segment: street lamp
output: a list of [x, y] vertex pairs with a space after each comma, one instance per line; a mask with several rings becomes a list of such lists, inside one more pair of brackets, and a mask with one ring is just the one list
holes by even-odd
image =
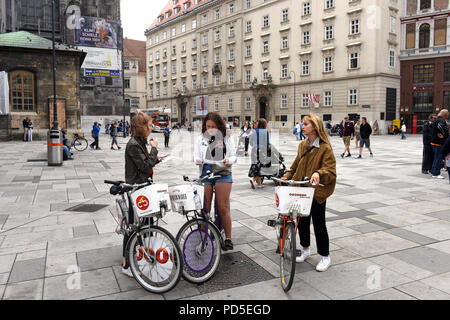
[[[295, 71], [291, 71], [290, 74], [290, 76], [292, 72], [294, 75], [294, 79], [293, 77], [294, 81], [294, 129], [296, 125], [296, 76]], [[292, 79], [291, 75], [290, 77], [289, 75], [289, 79]]]
[[53, 106], [54, 110], [53, 119], [53, 126], [52, 130], [59, 130], [59, 127], [57, 111], [56, 90], [56, 58], [55, 37], [55, 4], [54, 0], [52, 0], [52, 41], [53, 61], [52, 60], [53, 68]]

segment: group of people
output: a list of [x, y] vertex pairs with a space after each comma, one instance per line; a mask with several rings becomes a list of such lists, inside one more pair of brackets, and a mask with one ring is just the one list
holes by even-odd
[[113, 129], [114, 124], [117, 124], [117, 132], [119, 133], [123, 133], [124, 138], [125, 137], [128, 137], [130, 134], [130, 125], [128, 121], [123, 122], [122, 120], [118, 122], [117, 121], [110, 123], [112, 124], [107, 124], [105, 127], [105, 132], [106, 134], [110, 134], [111, 132], [112, 127]]
[[423, 148], [422, 171], [423, 174], [431, 174], [433, 178], [440, 179], [444, 179], [441, 173], [445, 161], [449, 175], [449, 181], [450, 179], [450, 146], [449, 127], [447, 123], [449, 116], [449, 111], [446, 109], [442, 109], [438, 115], [430, 115], [428, 122], [425, 123], [423, 127]]
[[[325, 221], [326, 201], [334, 192], [336, 184], [336, 162], [333, 151], [322, 121], [318, 116], [311, 114], [303, 119], [303, 131], [308, 138], [299, 145], [297, 157], [289, 170], [283, 178], [285, 180], [293, 179], [299, 181], [309, 177], [311, 184], [324, 185], [316, 190], [310, 218], [301, 219], [299, 230], [303, 251], [298, 253], [297, 262], [302, 262], [310, 257], [310, 222], [312, 217], [318, 250], [322, 258], [317, 266], [317, 271], [326, 271], [331, 264], [329, 249], [329, 239]], [[222, 117], [217, 113], [209, 113], [203, 120], [200, 134], [195, 144], [194, 162], [198, 165], [201, 178], [207, 177], [208, 172], [214, 172], [215, 179], [205, 180], [205, 206], [209, 212], [212, 207], [212, 202], [214, 191], [218, 205], [218, 209], [226, 237], [224, 244], [224, 251], [234, 250], [234, 245], [232, 239], [232, 223], [229, 204], [233, 181], [232, 166], [237, 161], [235, 144], [230, 131]], [[139, 113], [131, 118], [131, 138], [127, 145], [125, 155], [125, 179], [127, 184], [138, 184], [143, 183], [153, 176], [155, 166], [163, 160], [158, 155], [158, 140], [149, 138], [152, 131], [152, 119], [144, 113]], [[247, 133], [248, 143], [258, 150], [263, 141], [270, 146], [266, 120], [260, 119], [255, 127], [246, 122], [243, 128], [243, 132]], [[132, 277], [125, 254], [128, 239], [126, 235], [124, 239], [123, 273]], [[255, 155], [258, 161], [258, 151]], [[268, 150], [260, 150], [264, 153]]]
[[23, 127], [24, 131], [23, 140], [25, 142], [32, 142], [33, 138], [33, 124], [32, 120], [28, 117], [26, 117], [23, 121]]
[[371, 148], [370, 138], [373, 132], [373, 130], [371, 126], [368, 122], [366, 117], [362, 117], [360, 121], [359, 118], [355, 123], [351, 122], [347, 115], [341, 125], [342, 138], [345, 146], [344, 151], [341, 155], [342, 158], [348, 157], [352, 157], [351, 150], [351, 141], [355, 140], [355, 146], [358, 150], [359, 147], [359, 154], [357, 159], [362, 159], [362, 153], [365, 146], [368, 149], [371, 157], [373, 158], [373, 152]]

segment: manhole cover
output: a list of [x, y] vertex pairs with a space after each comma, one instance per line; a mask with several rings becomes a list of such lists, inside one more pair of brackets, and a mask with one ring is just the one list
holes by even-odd
[[82, 204], [84, 205], [79, 205], [66, 209], [65, 211], [75, 212], [79, 212], [92, 213], [96, 212], [100, 210], [109, 206], [110, 205], [92, 204]]
[[233, 288], [270, 280], [274, 279], [274, 276], [273, 276], [251, 259], [241, 252], [237, 252], [229, 254], [223, 255], [218, 269], [214, 277], [208, 282], [198, 286], [199, 291], [203, 294], [210, 293]]

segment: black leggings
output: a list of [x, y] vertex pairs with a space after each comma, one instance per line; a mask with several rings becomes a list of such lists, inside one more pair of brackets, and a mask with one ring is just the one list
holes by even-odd
[[301, 219], [299, 225], [299, 229], [300, 241], [301, 245], [305, 248], [310, 248], [310, 232], [311, 216], [312, 218], [318, 251], [320, 255], [325, 257], [329, 256], [329, 238], [326, 223], [325, 212], [326, 214], [326, 201], [322, 204], [318, 204], [314, 199], [313, 203], [310, 216]]

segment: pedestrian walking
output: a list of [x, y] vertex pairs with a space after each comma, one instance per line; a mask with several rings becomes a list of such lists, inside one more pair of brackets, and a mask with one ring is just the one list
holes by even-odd
[[28, 142], [32, 142], [33, 140], [33, 123], [29, 117], [28, 119]]
[[23, 120], [23, 128], [24, 130], [23, 141], [26, 142], [28, 141], [28, 137], [29, 123], [30, 119], [28, 117]]
[[101, 148], [99, 146], [99, 141], [100, 127], [101, 125], [97, 122], [95, 122], [92, 129], [91, 133], [94, 140], [94, 142], [90, 145], [91, 149], [101, 150]]
[[433, 178], [444, 179], [444, 178], [441, 174], [441, 170], [443, 167], [443, 157], [442, 152], [443, 146], [446, 142], [449, 135], [449, 130], [446, 121], [449, 117], [449, 111], [446, 109], [442, 109], [437, 118], [432, 125], [432, 136], [431, 143], [434, 155], [434, 159], [431, 171]]
[[[262, 118], [257, 122], [257, 127], [254, 131], [250, 137], [250, 144], [252, 147], [251, 162], [251, 166], [249, 172], [249, 176], [252, 189], [256, 189], [257, 188], [261, 189], [265, 186], [263, 186], [262, 176], [264, 176], [263, 171], [271, 170], [271, 153], [270, 140], [269, 133], [267, 129], [267, 121]], [[255, 187], [255, 182], [257, 186]]]
[[252, 131], [252, 127], [249, 121], [245, 121], [244, 125], [241, 129], [242, 133], [241, 133], [245, 140], [245, 155], [247, 158], [248, 154], [250, 137]]
[[331, 265], [331, 260], [329, 246], [329, 238], [326, 223], [326, 201], [335, 192], [337, 174], [336, 169], [336, 161], [332, 147], [324, 128], [323, 121], [317, 116], [312, 114], [303, 118], [304, 125], [303, 129], [308, 139], [299, 145], [298, 153], [296, 158], [290, 169], [282, 179], [287, 180], [304, 181], [305, 177], [310, 177], [310, 183], [316, 185], [322, 184], [325, 187], [318, 187], [315, 192], [310, 216], [300, 219], [299, 226], [300, 243], [303, 248], [301, 255], [295, 259], [299, 263], [303, 262], [311, 256], [310, 243], [310, 226], [312, 217], [318, 253], [322, 257], [316, 268], [317, 271], [322, 272], [326, 271]]
[[164, 128], [165, 147], [165, 148], [169, 148], [170, 137], [171, 133], [171, 130], [168, 126]]
[[355, 124], [354, 126], [355, 130], [355, 148], [360, 148], [359, 143], [361, 139], [360, 130], [361, 123], [359, 119], [358, 119]]
[[370, 125], [367, 121], [367, 117], [362, 117], [362, 122], [360, 126], [360, 146], [359, 156], [356, 158], [361, 159], [362, 157], [362, 153], [364, 146], [367, 147], [370, 153], [370, 157], [373, 158], [373, 153], [371, 147], [370, 141], [370, 137], [372, 133], [372, 129]]
[[300, 140], [302, 141], [306, 139], [306, 137], [303, 131], [303, 125], [304, 125], [302, 121], [300, 124]]
[[112, 141], [111, 146], [111, 150], [115, 150], [114, 147], [115, 144], [117, 146], [117, 150], [121, 150], [121, 147], [119, 146], [117, 138], [118, 134], [118, 126], [117, 122], [116, 122], [112, 124], [110, 128], [110, 134]]
[[373, 131], [374, 135], [377, 135], [379, 131], [379, 126], [377, 120], [375, 120], [373, 124]]
[[429, 174], [432, 168], [434, 157], [433, 151], [431, 143], [432, 137], [432, 125], [437, 116], [433, 115], [429, 115], [429, 121], [425, 122], [423, 128], [423, 146], [422, 169], [422, 173], [425, 174]]
[[407, 129], [406, 124], [404, 121], [401, 127], [401, 140], [406, 140], [406, 133]]
[[295, 127], [294, 128], [294, 135], [296, 136], [296, 140], [299, 141], [300, 141], [301, 134], [300, 136], [301, 127], [299, 123], [297, 122]]
[[351, 122], [350, 121], [348, 116], [347, 115], [344, 119], [343, 123], [341, 124], [341, 128], [342, 136], [345, 147], [344, 152], [341, 156], [343, 158], [345, 157], [345, 153], [348, 152], [348, 153], [346, 157], [351, 157], [350, 144], [352, 139], [353, 141], [354, 137], [355, 132], [353, 123]]

